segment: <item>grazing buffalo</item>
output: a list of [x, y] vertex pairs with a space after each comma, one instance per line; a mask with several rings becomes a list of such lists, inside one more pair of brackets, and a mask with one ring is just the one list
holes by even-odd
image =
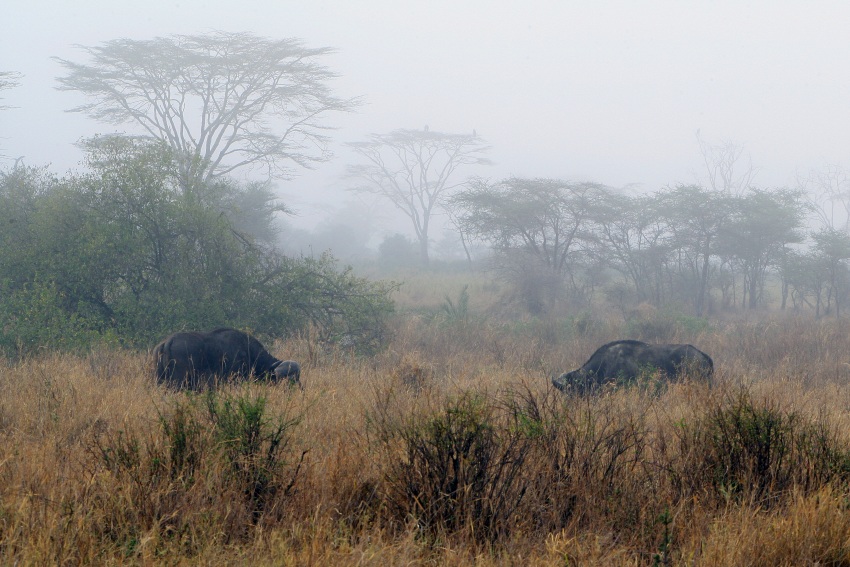
[[281, 361], [272, 356], [257, 339], [243, 332], [228, 328], [219, 328], [209, 332], [179, 332], [171, 335], [154, 348], [157, 382], [174, 388], [198, 391], [216, 385], [217, 381], [237, 377], [243, 379], [254, 377], [264, 380], [278, 381], [285, 379], [300, 386], [300, 365], [293, 361]]
[[713, 361], [708, 355], [689, 344], [649, 344], [634, 340], [621, 340], [608, 343], [599, 348], [581, 368], [561, 375], [552, 380], [553, 385], [562, 392], [574, 392], [580, 394], [596, 391], [605, 385], [633, 384], [645, 378], [649, 378], [657, 371], [665, 375], [667, 379], [674, 379], [683, 373], [709, 381], [713, 372]]

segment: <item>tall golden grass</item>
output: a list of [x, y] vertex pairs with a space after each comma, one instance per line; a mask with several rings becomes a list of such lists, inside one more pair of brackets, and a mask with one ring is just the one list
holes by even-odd
[[[4, 564], [244, 564], [649, 565], [850, 565], [850, 322], [787, 317], [735, 320], [697, 329], [675, 324], [650, 327], [666, 341], [691, 343], [714, 356], [716, 384], [675, 383], [658, 396], [630, 388], [591, 398], [564, 398], [548, 384], [552, 375], [581, 365], [599, 344], [625, 336], [626, 324], [607, 320], [483, 322], [409, 316], [396, 322], [388, 349], [369, 359], [320, 346], [306, 336], [272, 345], [273, 354], [302, 361], [304, 392], [260, 384], [227, 386], [210, 396], [169, 392], [153, 384], [146, 355], [105, 349], [86, 356], [46, 354], [0, 367], [0, 561]], [[226, 435], [226, 419], [242, 416], [234, 434]]]

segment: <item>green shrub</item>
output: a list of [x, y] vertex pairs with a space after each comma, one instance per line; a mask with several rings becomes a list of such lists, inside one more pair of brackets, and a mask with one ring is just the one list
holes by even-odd
[[194, 482], [195, 474], [203, 463], [204, 455], [209, 449], [207, 440], [204, 436], [204, 427], [192, 406], [186, 402], [179, 399], [174, 402], [171, 412], [167, 415], [160, 413], [160, 424], [166, 445], [168, 471], [171, 480], [182, 479], [185, 485], [190, 485]]
[[[118, 341], [115, 332], [108, 328], [105, 322], [91, 313], [87, 316], [74, 311], [69, 312], [64, 303], [62, 294], [54, 283], [35, 281], [19, 289], [13, 289], [7, 283], [0, 285], [0, 351], [9, 356], [17, 357], [33, 353], [41, 349], [81, 352], [95, 345], [115, 345]], [[83, 306], [78, 305], [75, 309], [85, 310]]]
[[371, 422], [380, 426], [378, 437], [388, 447], [400, 442], [404, 457], [391, 463], [387, 479], [388, 499], [393, 522], [401, 527], [412, 517], [422, 532], [433, 536], [462, 532], [479, 541], [493, 541], [510, 531], [514, 514], [524, 495], [522, 471], [534, 440], [524, 431], [515, 427], [506, 427], [493, 405], [485, 397], [465, 392], [457, 397], [448, 399], [433, 413], [427, 415], [407, 416], [398, 421], [388, 420], [385, 416]]
[[468, 283], [460, 291], [456, 302], [446, 295], [442, 306], [445, 317], [448, 323], [466, 324], [469, 320], [469, 300]]
[[214, 435], [222, 454], [230, 465], [234, 480], [242, 489], [252, 508], [252, 514], [256, 519], [264, 510], [268, 501], [280, 491], [285, 496], [294, 485], [306, 452], [302, 452], [299, 460], [292, 471], [290, 478], [286, 478], [288, 466], [294, 464], [288, 461], [293, 430], [301, 422], [301, 417], [287, 418], [280, 416], [274, 419], [269, 418], [266, 411], [266, 397], [262, 395], [253, 396], [246, 390], [237, 395], [210, 390], [205, 394], [207, 408]]
[[655, 493], [646, 491], [649, 479], [645, 473], [645, 460], [649, 441], [642, 410], [624, 411], [613, 396], [597, 398], [566, 397], [550, 389], [543, 397], [528, 391], [515, 393], [514, 402], [518, 408], [515, 415], [523, 415], [536, 435], [535, 451], [525, 472], [529, 477], [529, 491], [523, 512], [542, 533], [557, 532], [571, 526], [602, 523], [614, 529], [631, 524], [643, 511], [659, 504]]
[[393, 235], [386, 236], [379, 246], [378, 251], [379, 264], [385, 269], [390, 269], [407, 268], [420, 265], [421, 263], [418, 245], [405, 236], [397, 233]]
[[830, 482], [850, 480], [850, 451], [825, 424], [808, 419], [796, 412], [781, 409], [769, 401], [755, 402], [745, 388], [735, 393], [726, 393], [691, 424], [679, 423], [679, 452], [686, 457], [686, 472], [674, 473], [674, 479], [692, 487], [708, 485], [722, 500], [752, 498], [767, 505], [792, 489], [815, 490]]
[[[90, 473], [105, 492], [97, 501], [103, 509], [96, 512], [104, 517], [103, 536], [111, 541], [130, 542], [153, 531], [165, 539], [196, 533], [199, 525], [211, 521], [219, 515], [231, 527], [225, 538], [243, 537], [274, 505], [280, 510], [298, 478], [306, 451], [298, 455], [292, 448], [295, 430], [301, 417], [270, 416], [263, 393], [252, 394], [248, 388], [236, 392], [210, 391], [203, 397], [177, 395], [159, 417], [159, 429], [141, 432], [130, 429], [95, 431], [89, 447], [100, 466]], [[208, 538], [220, 537], [212, 532]]]
[[704, 318], [685, 315], [680, 312], [668, 309], [651, 311], [647, 314], [630, 318], [626, 323], [626, 331], [629, 337], [637, 338], [651, 342], [670, 342], [680, 335], [693, 336], [705, 331], [709, 328], [708, 320]]
[[266, 187], [223, 179], [194, 187], [187, 193], [180, 185], [173, 157], [167, 149], [139, 138], [109, 137], [85, 142], [90, 171], [55, 179], [20, 167], [0, 176], [0, 349], [13, 354], [28, 354], [40, 348], [74, 351], [119, 338], [124, 345], [149, 348], [165, 335], [180, 329], [209, 329], [220, 325], [251, 329], [257, 334], [281, 337], [314, 327], [329, 341], [344, 342], [362, 351], [372, 352], [384, 345], [384, 325], [394, 306], [389, 297], [396, 285], [360, 278], [326, 253], [319, 257], [288, 257], [267, 244], [275, 211], [281, 210]]

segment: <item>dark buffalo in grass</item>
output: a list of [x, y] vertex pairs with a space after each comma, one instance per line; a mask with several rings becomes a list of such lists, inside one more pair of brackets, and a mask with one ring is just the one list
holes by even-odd
[[300, 385], [300, 367], [297, 362], [279, 360], [271, 355], [257, 339], [244, 332], [229, 328], [219, 328], [209, 332], [178, 332], [168, 337], [154, 348], [157, 382], [173, 388], [199, 391], [233, 379], [241, 380], [251, 378], [275, 382], [286, 380], [290, 383]]
[[660, 374], [663, 380], [675, 380], [684, 375], [708, 381], [713, 373], [713, 360], [707, 355], [690, 344], [649, 344], [635, 340], [619, 340], [605, 344], [599, 348], [581, 368], [561, 375], [551, 381], [559, 391], [581, 394], [592, 393], [608, 385], [625, 385], [648, 382]]

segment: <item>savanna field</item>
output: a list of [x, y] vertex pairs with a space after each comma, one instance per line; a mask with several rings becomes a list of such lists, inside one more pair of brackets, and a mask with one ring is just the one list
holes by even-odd
[[490, 6], [376, 5], [367, 10], [329, 3], [168, 3], [158, 11], [153, 0], [136, 13], [90, 3], [53, 3], [48, 18], [36, 2], [19, 2], [0, 79], [0, 210], [0, 565], [751, 566], [850, 565], [850, 177], [845, 100], [839, 96], [843, 52], [849, 11], [805, 5], [777, 10], [708, 5], [659, 10], [560, 2]]
[[[273, 354], [302, 362], [304, 391], [280, 385], [247, 384], [196, 395], [168, 391], [153, 384], [146, 353], [105, 347], [80, 355], [45, 353], [6, 363], [0, 369], [0, 563], [11, 565], [83, 564], [333, 565], [849, 565], [850, 554], [850, 321], [776, 311], [704, 320], [646, 308], [627, 314], [587, 312], [533, 319], [495, 312], [496, 291], [483, 282], [469, 286], [469, 304], [454, 300], [462, 283], [453, 280], [402, 285], [387, 347], [368, 357], [327, 345], [308, 333], [266, 345]], [[580, 366], [599, 345], [618, 338], [690, 343], [713, 356], [716, 372], [713, 386], [693, 382], [675, 383], [659, 393], [632, 388], [584, 398], [564, 396], [550, 386], [551, 375]]]

